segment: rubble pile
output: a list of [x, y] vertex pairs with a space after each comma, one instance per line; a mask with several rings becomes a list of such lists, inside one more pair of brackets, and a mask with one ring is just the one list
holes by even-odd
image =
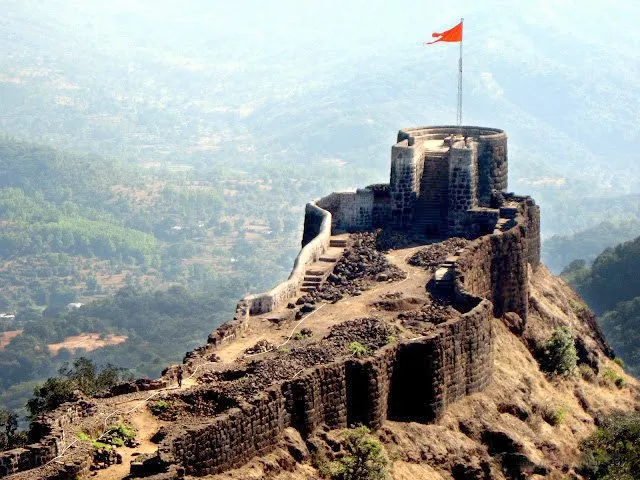
[[430, 270], [435, 270], [437, 266], [449, 256], [454, 254], [458, 250], [467, 246], [469, 242], [468, 240], [462, 238], [454, 237], [441, 242], [429, 245], [417, 252], [408, 259], [408, 263], [411, 265], [424, 267]]
[[425, 303], [421, 308], [415, 310], [399, 313], [397, 318], [401, 321], [402, 326], [411, 330], [419, 334], [425, 334], [432, 330], [438, 325], [447, 321], [459, 318], [461, 314], [452, 306], [433, 297], [430, 302]]
[[317, 290], [301, 297], [299, 303], [314, 303], [320, 300], [335, 302], [347, 295], [354, 296], [360, 295], [362, 291], [368, 289], [375, 282], [403, 280], [407, 275], [387, 260], [384, 254], [376, 248], [376, 239], [379, 232], [363, 232], [350, 235], [353, 242], [351, 247], [336, 264], [333, 273], [329, 275], [326, 282]]

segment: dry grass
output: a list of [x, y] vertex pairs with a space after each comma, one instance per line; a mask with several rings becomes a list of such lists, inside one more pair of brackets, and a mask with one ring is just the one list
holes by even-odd
[[85, 333], [78, 335], [65, 338], [62, 342], [48, 345], [48, 349], [53, 355], [57, 355], [60, 350], [64, 348], [72, 351], [76, 351], [82, 349], [88, 352], [107, 346], [120, 344], [125, 342], [128, 338], [128, 336], [122, 335], [111, 335], [103, 336], [97, 333]]

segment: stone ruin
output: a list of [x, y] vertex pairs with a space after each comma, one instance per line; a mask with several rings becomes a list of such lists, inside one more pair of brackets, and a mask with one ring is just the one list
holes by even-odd
[[[492, 318], [510, 314], [522, 329], [527, 320], [529, 271], [540, 265], [539, 208], [531, 198], [507, 193], [507, 140], [505, 132], [492, 128], [443, 126], [400, 130], [397, 143], [392, 147], [390, 183], [347, 192], [335, 192], [306, 205], [302, 247], [288, 279], [270, 291], [246, 297], [239, 302], [234, 319], [210, 334], [207, 345], [186, 354], [183, 367], [188, 374], [217, 356], [215, 351], [244, 332], [254, 316], [285, 309], [301, 290], [307, 266], [321, 258], [337, 232], [365, 232], [380, 228], [419, 238], [442, 239], [460, 236], [470, 240], [438, 264], [427, 289], [445, 300], [457, 311], [455, 316], [439, 320], [436, 328], [426, 335], [381, 347], [367, 358], [339, 358], [309, 367], [290, 378], [275, 382], [260, 392], [232, 403], [198, 390], [187, 400], [196, 402], [211, 414], [206, 422], [178, 424], [160, 437], [157, 454], [141, 458], [130, 467], [133, 476], [161, 473], [169, 478], [177, 472], [199, 475], [215, 474], [244, 464], [256, 455], [262, 455], [274, 448], [286, 427], [296, 428], [305, 439], [322, 425], [340, 429], [359, 422], [376, 429], [387, 419], [435, 422], [452, 402], [489, 386], [493, 368]], [[69, 441], [59, 434], [58, 411], [65, 417], [65, 428], [92, 413], [66, 404], [48, 418], [55, 426], [42, 441], [48, 449], [32, 447], [0, 455], [0, 477], [48, 463], [68, 446]], [[73, 478], [88, 473], [87, 450], [80, 449], [62, 461], [60, 468], [34, 470], [17, 475], [33, 478]], [[170, 370], [151, 388], [161, 388], [173, 379]], [[119, 385], [111, 395], [136, 391]], [[69, 416], [68, 411], [83, 413]]]

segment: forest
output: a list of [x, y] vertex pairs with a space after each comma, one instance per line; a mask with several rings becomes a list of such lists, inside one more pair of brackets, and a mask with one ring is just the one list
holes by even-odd
[[36, 384], [55, 373], [63, 363], [84, 355], [97, 363], [126, 368], [135, 376], [157, 376], [166, 365], [180, 361], [185, 352], [206, 341], [206, 336], [222, 322], [231, 319], [238, 299], [247, 293], [265, 290], [287, 276], [299, 247], [304, 203], [313, 192], [304, 178], [292, 185], [280, 173], [265, 166], [263, 175], [256, 180], [234, 170], [150, 168], [94, 155], [70, 153], [5, 137], [0, 140], [0, 370], [0, 406], [21, 410]]
[[618, 355], [625, 361], [628, 371], [636, 377], [640, 377], [640, 275], [640, 237], [606, 249], [589, 266], [585, 260], [577, 260], [568, 265], [561, 274], [581, 295], [598, 316], [607, 338]]

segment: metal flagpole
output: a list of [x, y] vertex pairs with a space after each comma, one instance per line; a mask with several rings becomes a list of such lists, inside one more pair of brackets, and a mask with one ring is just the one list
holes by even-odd
[[[461, 127], [462, 121], [462, 64], [463, 42], [461, 37], [460, 44], [459, 69], [458, 76], [458, 92], [457, 115], [457, 125]], [[461, 24], [463, 24], [463, 18], [461, 18]]]

